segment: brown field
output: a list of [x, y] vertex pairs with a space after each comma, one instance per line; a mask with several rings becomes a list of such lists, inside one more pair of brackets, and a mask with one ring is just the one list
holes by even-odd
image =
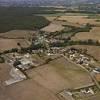
[[45, 16], [47, 20], [52, 21], [56, 19], [58, 17], [54, 16]]
[[53, 61], [49, 64], [42, 66], [41, 67], [29, 72], [28, 72], [30, 77], [34, 78], [32, 79], [36, 81], [36, 83], [40, 84], [44, 87], [50, 90], [55, 93], [57, 93], [62, 90], [66, 88], [69, 89], [69, 88], [73, 88], [81, 86], [92, 83], [92, 81], [89, 75], [79, 67], [67, 61], [63, 58], [60, 58], [60, 59]]
[[26, 40], [23, 39], [0, 39], [0, 51], [11, 49], [13, 48], [17, 48], [18, 47], [17, 44], [18, 42], [21, 43], [22, 46], [25, 47], [29, 45], [24, 41]]
[[[10, 69], [11, 69], [9, 65], [5, 64], [0, 64], [0, 82], [6, 81], [5, 80], [9, 79], [10, 75], [9, 74]], [[0, 83], [0, 84], [1, 84], [2, 83]]]
[[100, 22], [96, 22], [95, 20], [97, 19], [88, 19], [87, 16], [62, 16], [57, 19], [59, 20], [64, 20], [72, 23], [76, 23], [82, 25], [88, 23], [96, 25], [100, 25]]
[[46, 18], [47, 19], [53, 23], [53, 24], [62, 25], [67, 25], [71, 26], [80, 27], [80, 24], [67, 21], [68, 20], [59, 20], [60, 16], [59, 17], [55, 16], [45, 16]]
[[49, 32], [54, 32], [63, 30], [65, 28], [63, 26], [59, 24], [54, 24], [52, 23], [42, 29], [40, 30], [44, 31]]
[[24, 30], [11, 30], [13, 31], [9, 31], [4, 33], [0, 33], [0, 36], [11, 38], [27, 38], [27, 36], [28, 36], [35, 33], [34, 31]]
[[89, 39], [98, 40], [100, 41], [100, 27], [93, 27], [91, 31], [90, 29], [90, 32], [81, 32], [76, 34], [72, 39], [75, 40], [85, 40]]
[[58, 100], [58, 98], [50, 91], [36, 82], [32, 79], [28, 80], [26, 80], [21, 82], [17, 84], [12, 85], [2, 89], [0, 89], [1, 94], [0, 92], [0, 100]]

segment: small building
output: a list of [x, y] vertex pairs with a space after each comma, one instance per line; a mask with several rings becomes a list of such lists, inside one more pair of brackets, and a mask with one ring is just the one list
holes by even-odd
[[75, 100], [72, 95], [72, 93], [66, 90], [63, 91], [58, 94], [62, 95], [60, 96], [64, 98], [64, 100]]
[[92, 71], [95, 73], [100, 74], [100, 68], [96, 68]]
[[7, 86], [24, 80], [27, 78], [19, 69], [13, 67], [10, 72], [11, 79], [10, 77], [10, 79], [5, 81], [5, 83]]

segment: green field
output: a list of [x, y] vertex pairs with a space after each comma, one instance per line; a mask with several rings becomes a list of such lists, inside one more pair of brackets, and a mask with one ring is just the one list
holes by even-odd
[[41, 16], [38, 16], [34, 14], [37, 13], [41, 13], [45, 12], [43, 8], [43, 10], [39, 10], [39, 7], [38, 9], [34, 8], [0, 8], [0, 33], [3, 32], [9, 31], [12, 30], [20, 29], [25, 30], [23, 29], [28, 30], [39, 29], [44, 27], [50, 23], [50, 21], [48, 21], [45, 17]]

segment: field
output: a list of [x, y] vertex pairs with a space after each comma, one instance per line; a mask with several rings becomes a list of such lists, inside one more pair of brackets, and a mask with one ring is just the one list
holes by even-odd
[[52, 21], [56, 19], [58, 17], [56, 16], [45, 16], [46, 19], [50, 21]]
[[88, 16], [82, 16], [80, 13], [79, 17], [77, 14], [77, 16], [71, 15], [73, 16], [62, 16], [57, 19], [59, 20], [63, 20], [73, 23], [77, 24], [82, 25], [89, 23], [95, 25], [100, 25], [100, 23], [95, 20], [97, 19], [91, 19], [93, 18], [89, 19], [88, 20]]
[[[0, 8], [0, 33], [5, 32], [12, 30], [17, 30], [17, 29], [21, 30], [25, 30], [23, 29], [28, 30], [38, 29], [42, 28], [50, 23], [50, 21], [48, 21], [45, 17], [41, 16], [36, 16], [35, 13], [36, 13], [38, 8], [26, 8], [28, 7], [24, 8], [20, 8], [20, 7], [18, 8], [14, 7], [16, 8]], [[41, 11], [42, 12], [45, 10]]]
[[[9, 74], [10, 68], [11, 70], [10, 66], [9, 66], [6, 64], [0, 64], [0, 82], [6, 81], [5, 80], [9, 79], [10, 75]], [[1, 84], [2, 83], [0, 83], [0, 84]]]
[[90, 29], [90, 32], [81, 32], [76, 34], [75, 37], [71, 38], [74, 40], [86, 40], [91, 39], [100, 41], [100, 27], [93, 27], [91, 31]]
[[91, 78], [90, 77], [84, 70], [77, 66], [67, 61], [63, 58], [59, 58], [59, 59], [53, 61], [46, 65], [39, 67], [41, 68], [34, 69], [36, 70], [30, 71], [28, 72], [30, 77], [32, 77], [36, 82], [37, 83], [50, 90], [54, 92], [55, 93], [57, 93], [62, 90], [66, 88], [68, 89], [71, 88], [79, 87], [87, 84], [91, 84], [92, 82]]
[[1, 43], [0, 47], [0, 51], [1, 51], [14, 48], [18, 48], [17, 42], [18, 43], [20, 43], [22, 47], [26, 47], [30, 45], [28, 44], [27, 39], [28, 39], [37, 32], [33, 31], [25, 30], [11, 30], [13, 31], [9, 31], [4, 33], [0, 33], [0, 43]]
[[0, 33], [0, 37], [8, 38], [12, 38], [17, 39], [26, 38], [36, 33], [34, 32], [36, 31], [24, 30], [12, 30], [4, 33]]
[[15, 84], [11, 86], [4, 88], [0, 90], [1, 94], [0, 92], [0, 99], [3, 100], [41, 100], [42, 97], [42, 100], [52, 100], [50, 99], [54, 100], [58, 100], [58, 99], [52, 92], [48, 90], [44, 87], [39, 84], [32, 79], [29, 80], [26, 80], [22, 82], [18, 83], [20, 84]]
[[29, 45], [24, 41], [26, 40], [20, 39], [0, 39], [0, 51], [8, 50], [14, 48], [18, 48], [17, 42], [18, 43], [22, 43], [20, 44], [24, 47], [27, 47]]
[[59, 24], [59, 25], [51, 23], [51, 24], [47, 26], [40, 30], [48, 32], [54, 32], [63, 30], [65, 28], [63, 26]]

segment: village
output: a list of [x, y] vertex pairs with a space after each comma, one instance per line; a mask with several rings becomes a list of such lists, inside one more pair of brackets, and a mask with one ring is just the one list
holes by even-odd
[[[60, 95], [61, 100], [84, 100], [81, 98], [86, 97], [88, 97], [93, 96], [99, 92], [100, 88], [100, 66], [96, 66], [97, 63], [95, 59], [89, 55], [87, 54], [87, 50], [82, 49], [78, 49], [73, 47], [66, 48], [62, 47], [58, 47], [50, 46], [51, 43], [57, 43], [62, 41], [54, 39], [53, 38], [49, 39], [44, 35], [44, 36], [40, 34], [39, 35], [30, 39], [32, 41], [27, 41], [32, 45], [36, 46], [36, 48], [31, 48], [31, 51], [30, 49], [22, 48], [23, 47], [19, 45], [19, 49], [18, 52], [13, 52], [2, 55], [3, 58], [4, 56], [5, 61], [11, 68], [10, 73], [9, 71], [10, 79], [4, 81], [3, 84], [6, 86], [10, 86], [13, 84], [17, 84], [22, 81], [27, 80], [30, 78], [27, 73], [27, 70], [33, 70], [42, 66], [43, 65], [49, 64], [49, 62], [51, 62], [54, 60], [59, 58], [60, 57], [64, 58], [67, 62], [70, 62], [81, 68], [83, 70], [87, 72], [85, 73], [88, 73], [91, 78], [91, 79], [93, 82], [93, 83], [85, 85], [71, 89], [63, 89], [61, 92], [57, 93], [58, 98]], [[37, 56], [41, 57], [38, 60]], [[25, 51], [24, 52], [24, 53], [21, 52]]]
[[[58, 7], [51, 8], [47, 7], [23, 8], [5, 9], [0, 9], [2, 14], [7, 15], [7, 17], [1, 16], [0, 21], [1, 19], [0, 32], [1, 30], [0, 37], [0, 100], [100, 100], [100, 15], [98, 12], [100, 4], [96, 6], [91, 4], [89, 6], [87, 5], [76, 7], [78, 6], [70, 7], [64, 7], [66, 8]], [[86, 7], [85, 11], [81, 10]], [[90, 7], [94, 9], [91, 11]], [[98, 8], [98, 10], [94, 10]]]

